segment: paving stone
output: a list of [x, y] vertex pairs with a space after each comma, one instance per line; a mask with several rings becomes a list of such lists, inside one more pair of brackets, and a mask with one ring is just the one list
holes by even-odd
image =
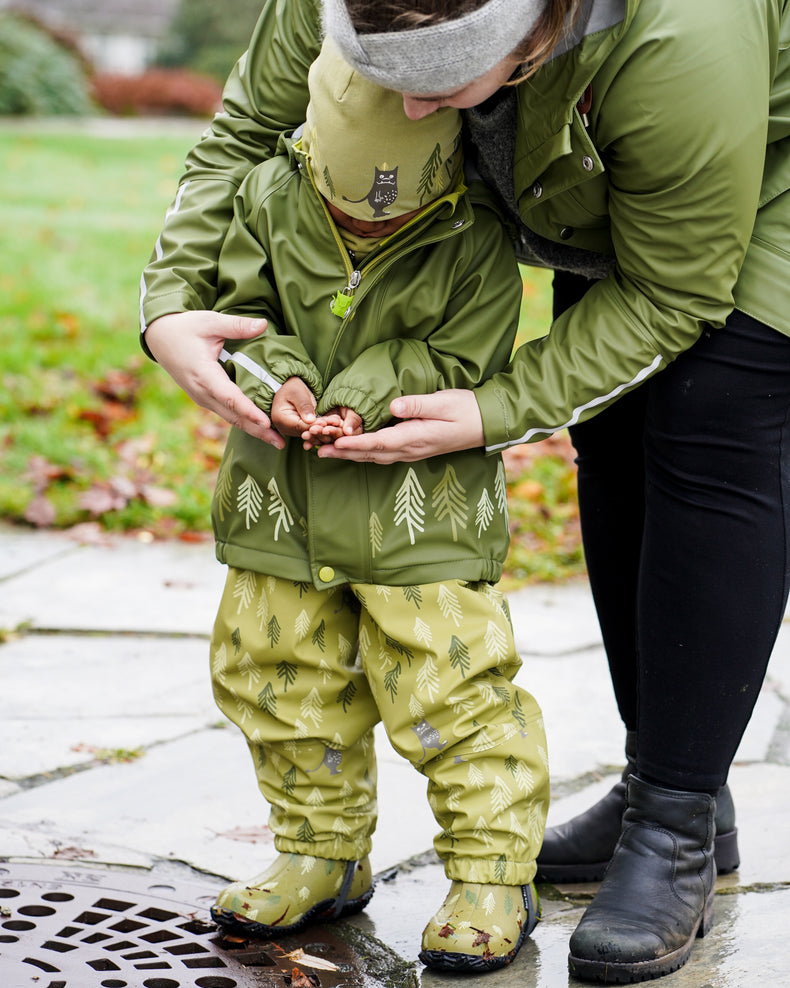
[[26, 622], [38, 629], [83, 630], [117, 632], [154, 632], [162, 634], [194, 633], [206, 635], [210, 633], [225, 577], [225, 568], [215, 561], [212, 547], [209, 543], [195, 545], [176, 542], [146, 544], [125, 538], [106, 546], [81, 546], [78, 550], [46, 561], [5, 582], [0, 600], [0, 627], [12, 628]]

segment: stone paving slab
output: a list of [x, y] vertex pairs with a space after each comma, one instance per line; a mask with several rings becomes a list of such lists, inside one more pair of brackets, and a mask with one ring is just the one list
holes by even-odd
[[[269, 809], [257, 789], [252, 764], [244, 739], [238, 730], [217, 728], [158, 745], [133, 762], [99, 766], [6, 797], [0, 804], [0, 854], [51, 856], [62, 845], [85, 849], [87, 859], [115, 864], [150, 865], [158, 858], [184, 861], [199, 870], [235, 879], [262, 871], [276, 853], [265, 825]], [[375, 872], [391, 868], [402, 860], [431, 847], [436, 826], [427, 804], [424, 778], [385, 748], [386, 739], [378, 738], [378, 749], [385, 751], [379, 765], [379, 821], [371, 860]]]
[[97, 749], [137, 749], [187, 734], [216, 723], [222, 718], [215, 706], [210, 686], [207, 643], [203, 639], [100, 635], [30, 635], [5, 643], [0, 650], [0, 777], [19, 779], [92, 761]]
[[[225, 578], [225, 568], [215, 560], [212, 545], [171, 542], [147, 544], [128, 539], [113, 540], [109, 545], [81, 546], [78, 551], [55, 556], [5, 581], [0, 598], [0, 628], [14, 628], [26, 623], [36, 629], [80, 630], [169, 634], [210, 634]], [[0, 547], [4, 547], [6, 538], [0, 538]]]

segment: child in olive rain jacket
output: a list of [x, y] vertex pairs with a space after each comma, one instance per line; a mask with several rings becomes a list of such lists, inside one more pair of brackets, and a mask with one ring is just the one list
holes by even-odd
[[[423, 935], [423, 961], [438, 968], [486, 970], [510, 961], [539, 917], [533, 880], [548, 801], [547, 757], [541, 713], [533, 698], [511, 682], [520, 665], [503, 596], [495, 589], [509, 541], [505, 480], [501, 459], [476, 449], [410, 464], [376, 466], [319, 458], [294, 434], [281, 452], [234, 428], [219, 473], [212, 510], [218, 558], [231, 567], [212, 640], [212, 682], [219, 707], [245, 732], [280, 854], [267, 872], [222, 891], [212, 912], [218, 924], [240, 933], [268, 937], [299, 929], [308, 922], [362, 909], [373, 892], [368, 854], [376, 819], [373, 727], [382, 720], [394, 747], [428, 778], [428, 798], [440, 829], [435, 844], [453, 886]], [[284, 421], [280, 400], [296, 379], [322, 416], [354, 411], [367, 431], [387, 423], [389, 402], [400, 394], [476, 385], [506, 364], [513, 344], [522, 292], [514, 255], [483, 186], [466, 189], [462, 176], [459, 115], [450, 108], [419, 122], [406, 119], [400, 97], [361, 78], [327, 41], [310, 72], [310, 104], [301, 138], [282, 140], [283, 152], [252, 170], [236, 197], [234, 219], [220, 255], [218, 310], [267, 318], [267, 331], [255, 340], [227, 344], [221, 359], [238, 384], [279, 424]]]

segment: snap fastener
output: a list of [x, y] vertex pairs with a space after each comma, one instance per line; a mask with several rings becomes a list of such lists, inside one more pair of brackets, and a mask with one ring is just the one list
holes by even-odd
[[335, 573], [334, 569], [328, 566], [324, 566], [319, 569], [318, 576], [321, 581], [326, 583], [330, 582], [334, 579]]
[[452, 229], [457, 229], [464, 225], [463, 224], [464, 221], [460, 220], [458, 220], [452, 224]]
[[535, 182], [532, 187], [532, 191], [534, 198], [538, 199], [542, 196], [543, 192], [543, 185], [539, 182]]
[[560, 238], [563, 240], [568, 240], [573, 236], [574, 232], [574, 228], [567, 226], [560, 229]]
[[593, 159], [590, 156], [586, 155], [582, 159], [582, 164], [585, 170], [592, 171], [594, 167]]

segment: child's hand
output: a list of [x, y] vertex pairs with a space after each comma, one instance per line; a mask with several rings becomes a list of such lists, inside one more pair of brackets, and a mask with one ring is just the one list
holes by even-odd
[[331, 410], [324, 415], [317, 418], [310, 427], [302, 433], [305, 449], [309, 449], [315, 446], [331, 443], [342, 436], [350, 436], [361, 435], [364, 431], [362, 418], [352, 409], [344, 405]]
[[315, 423], [316, 398], [304, 381], [297, 377], [291, 377], [285, 381], [275, 395], [272, 403], [271, 414], [272, 425], [281, 435], [299, 437]]

